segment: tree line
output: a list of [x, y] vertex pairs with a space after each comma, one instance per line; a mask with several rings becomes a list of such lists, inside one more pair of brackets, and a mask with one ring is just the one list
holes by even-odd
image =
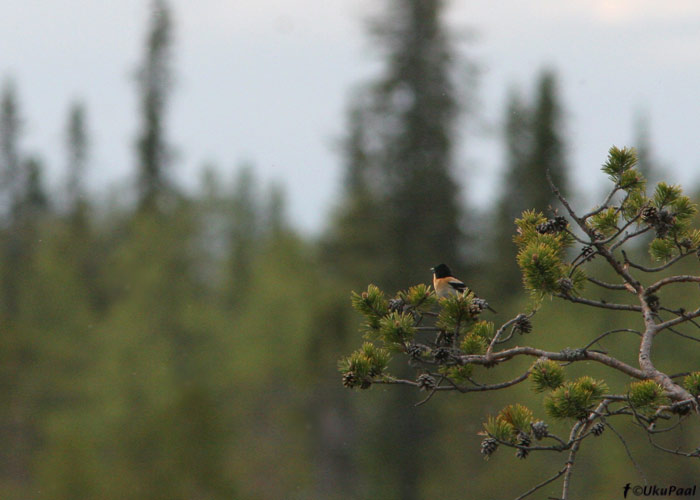
[[[395, 390], [382, 399], [370, 391], [362, 401], [348, 396], [340, 384], [335, 361], [354, 344], [357, 321], [349, 306], [349, 291], [372, 281], [390, 290], [429, 281], [429, 267], [446, 261], [500, 311], [515, 307], [523, 292], [512, 242], [514, 218], [526, 207], [545, 212], [558, 205], [542, 175], [548, 170], [565, 193], [570, 184], [564, 118], [556, 71], [542, 70], [530, 95], [513, 90], [506, 96], [503, 117], [503, 174], [491, 207], [476, 207], [463, 197], [472, 170], [456, 155], [462, 129], [474, 118], [470, 101], [476, 76], [473, 62], [444, 24], [444, 1], [387, 0], [385, 11], [371, 23], [374, 43], [384, 52], [380, 76], [357, 85], [348, 103], [341, 159], [344, 178], [342, 191], [320, 236], [303, 237], [286, 218], [284, 191], [277, 185], [261, 185], [253, 165], [237, 167], [231, 177], [214, 168], [203, 169], [198, 189], [188, 194], [171, 179], [174, 146], [167, 137], [167, 119], [174, 75], [173, 14], [166, 0], [154, 0], [136, 81], [139, 103], [139, 127], [133, 147], [136, 169], [128, 203], [96, 201], [84, 184], [92, 165], [89, 111], [80, 101], [71, 104], [65, 126], [65, 184], [58, 192], [47, 191], [41, 158], [23, 152], [21, 95], [10, 79], [5, 81], [0, 101], [0, 298], [2, 377], [0, 488], [6, 498], [90, 499], [95, 498], [401, 498], [457, 497], [461, 482], [444, 480], [481, 466], [478, 448], [472, 457], [462, 445], [476, 439], [467, 429], [456, 439], [446, 439], [446, 427], [458, 425], [467, 408], [453, 400], [428, 407], [415, 407], [415, 395]], [[488, 491], [487, 481], [473, 480], [473, 492]]]

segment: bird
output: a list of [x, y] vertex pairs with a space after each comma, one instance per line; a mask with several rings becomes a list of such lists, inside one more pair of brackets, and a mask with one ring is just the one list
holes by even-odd
[[[438, 297], [443, 298], [452, 295], [463, 293], [468, 289], [465, 283], [452, 275], [450, 268], [444, 264], [440, 264], [430, 269], [433, 273], [433, 286]], [[495, 313], [496, 311], [484, 301], [485, 307]]]

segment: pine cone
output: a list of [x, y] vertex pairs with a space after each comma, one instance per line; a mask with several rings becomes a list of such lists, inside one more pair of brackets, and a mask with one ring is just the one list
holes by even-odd
[[515, 331], [521, 334], [526, 334], [532, 332], [532, 324], [529, 318], [525, 314], [520, 314], [517, 319], [514, 325]]
[[658, 220], [658, 211], [654, 206], [649, 206], [642, 209], [641, 214], [641, 219], [645, 222], [652, 224], [656, 223]]
[[488, 303], [483, 299], [475, 297], [469, 306], [469, 312], [472, 316], [476, 316], [489, 307]]
[[356, 386], [358, 382], [357, 378], [353, 372], [346, 372], [342, 377], [342, 384], [347, 388], [352, 388]]
[[523, 446], [529, 447], [531, 443], [531, 439], [530, 434], [522, 431], [521, 430], [518, 434], [518, 443]]
[[405, 305], [405, 301], [401, 298], [394, 298], [389, 300], [388, 305], [388, 310], [391, 312], [402, 312]]
[[653, 294], [649, 295], [647, 295], [644, 297], [649, 307], [652, 311], [653, 312], [658, 312], [660, 305], [659, 297]]
[[451, 354], [449, 349], [445, 347], [440, 347], [434, 351], [434, 357], [436, 361], [440, 364], [444, 363], [445, 362], [449, 359]]
[[605, 429], [605, 424], [601, 422], [597, 422], [596, 424], [592, 426], [591, 431], [593, 435], [597, 437], [601, 435]]
[[595, 254], [595, 250], [591, 246], [587, 245], [582, 248], [581, 253], [582, 259], [586, 262], [590, 261], [594, 258]]
[[480, 451], [486, 460], [495, 452], [498, 447], [498, 443], [496, 439], [492, 438], [485, 438], [481, 443], [481, 449]]
[[537, 225], [536, 230], [541, 234], [545, 234], [558, 233], [564, 230], [568, 226], [568, 222], [566, 220], [564, 216], [558, 216], [553, 219], [549, 219], [545, 222]]
[[421, 390], [431, 390], [435, 388], [436, 384], [435, 378], [428, 374], [421, 374], [417, 380], [418, 385]]
[[531, 428], [533, 432], [535, 439], [540, 440], [547, 436], [548, 436], [548, 425], [543, 421], [538, 421], [531, 424]]
[[658, 212], [657, 221], [652, 224], [656, 232], [656, 236], [659, 238], [665, 237], [675, 222], [675, 216], [666, 210], [662, 210]]
[[406, 352], [411, 359], [416, 360], [420, 360], [425, 349], [423, 346], [418, 345], [414, 344], [412, 344], [407, 347]]
[[564, 295], [568, 295], [573, 289], [574, 285], [573, 286], [573, 282], [570, 278], [564, 277], [558, 280], [558, 284], [561, 291]]

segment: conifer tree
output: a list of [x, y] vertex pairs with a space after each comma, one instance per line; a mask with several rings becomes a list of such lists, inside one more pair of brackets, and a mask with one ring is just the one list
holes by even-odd
[[[349, 111], [350, 130], [346, 144], [346, 212], [339, 217], [337, 228], [353, 243], [343, 248], [349, 260], [354, 252], [359, 263], [354, 269], [366, 274], [373, 264], [379, 268], [372, 279], [389, 287], [396, 287], [423, 281], [431, 266], [443, 261], [462, 268], [462, 246], [466, 243], [460, 223], [459, 186], [454, 177], [454, 138], [461, 102], [455, 77], [458, 62], [453, 41], [443, 22], [445, 6], [443, 1], [407, 0], [389, 0], [383, 16], [374, 23], [377, 44], [386, 56], [381, 77], [362, 89]], [[425, 468], [425, 458], [416, 452], [427, 435], [428, 425], [418, 411], [400, 412], [395, 409], [411, 406], [405, 396], [397, 393], [376, 418], [379, 423], [368, 430], [373, 436], [373, 455], [380, 456], [391, 454], [394, 458], [388, 465], [384, 462], [380, 478], [375, 467], [371, 472], [372, 496], [384, 498], [414, 499], [419, 493], [418, 485]], [[406, 436], [411, 436], [412, 448], [405, 447]]]
[[[669, 454], [693, 462], [700, 456], [694, 440], [699, 425], [700, 379], [696, 358], [684, 355], [698, 340], [700, 310], [682, 290], [700, 283], [700, 275], [668, 273], [672, 270], [682, 271], [680, 260], [697, 258], [700, 251], [700, 230], [693, 227], [698, 208], [679, 186], [661, 182], [649, 190], [633, 149], [612, 147], [601, 170], [613, 184], [605, 198], [589, 211], [581, 211], [564, 196], [549, 174], [545, 178], [564, 213], [549, 218], [537, 210], [525, 210], [517, 221], [514, 240], [518, 248], [517, 261], [531, 301], [528, 310], [498, 324], [481, 317], [488, 305], [469, 289], [440, 299], [427, 283], [400, 290], [391, 298], [373, 284], [363, 292], [351, 294], [352, 306], [364, 317], [362, 346], [338, 362], [344, 387], [368, 390], [374, 384], [404, 385], [425, 393], [422, 404], [443, 392], [471, 393], [503, 390], [529, 381], [534, 394], [529, 400], [535, 410], [519, 402], [505, 406], [495, 415], [485, 416], [480, 451], [486, 460], [499, 449], [509, 449], [522, 461], [532, 453], [553, 452], [564, 455], [558, 468], [517, 498], [552, 490], [556, 481], [560, 500], [580, 497], [572, 493], [572, 472], [583, 459], [579, 449], [607, 447], [596, 439], [609, 427], [638, 469], [626, 440], [615, 426], [629, 422], [639, 441], [647, 442], [657, 455]], [[551, 332], [536, 319], [546, 313], [545, 300], [568, 302], [588, 312], [581, 326], [570, 319]], [[627, 252], [633, 240], [647, 234], [655, 236], [647, 245], [648, 256], [632, 256]], [[412, 370], [410, 378], [396, 373], [390, 358], [401, 358]], [[619, 325], [594, 320], [596, 312], [609, 311]], [[569, 338], [569, 332], [580, 326], [585, 332], [585, 339]], [[694, 493], [692, 487], [679, 487], [681, 496]], [[611, 341], [620, 336], [635, 340], [631, 343]], [[517, 367], [516, 377], [504, 366]], [[518, 365], [516, 361], [530, 358], [530, 363]], [[663, 357], [664, 346], [674, 345]], [[461, 429], [450, 429], [450, 434], [462, 433]], [[404, 418], [411, 418], [404, 406]]]
[[387, 242], [394, 255], [396, 267], [403, 270], [402, 280], [415, 282], [423, 278], [427, 262], [460, 262], [460, 247], [464, 242], [460, 224], [459, 187], [453, 176], [453, 141], [460, 103], [453, 76], [457, 61], [452, 41], [443, 21], [444, 1], [392, 0], [384, 18], [378, 24], [378, 40], [387, 53], [385, 72], [375, 86], [377, 111], [383, 115], [381, 127], [385, 132], [379, 153], [379, 165], [383, 171], [388, 219]]
[[545, 70], [539, 76], [532, 104], [528, 104], [517, 91], [511, 91], [507, 101], [504, 131], [506, 158], [503, 187], [496, 211], [497, 222], [493, 252], [502, 270], [496, 277], [496, 285], [499, 295], [505, 297], [520, 289], [520, 275], [515, 262], [516, 248], [512, 240], [512, 232], [515, 218], [526, 208], [533, 207], [545, 213], [558, 206], [558, 202], [546, 183], [541, 181], [548, 173], [565, 194], [567, 185], [568, 167], [565, 156], [566, 148], [562, 131], [563, 121], [561, 105], [559, 101], [555, 73]]
[[168, 168], [170, 161], [170, 147], [166, 140], [165, 123], [167, 107], [172, 85], [171, 51], [172, 39], [171, 11], [165, 0], [153, 0], [150, 24], [147, 37], [145, 58], [138, 72], [139, 97], [141, 110], [141, 127], [136, 144], [138, 161], [139, 187], [139, 202], [142, 209], [149, 209], [157, 207], [169, 190]]
[[14, 82], [8, 80], [4, 84], [0, 106], [0, 183], [3, 207], [3, 212], [12, 220], [15, 215], [21, 196], [21, 159], [19, 147], [19, 142], [21, 126], [21, 120], [19, 116], [18, 106]]
[[85, 106], [80, 102], [75, 102], [70, 107], [65, 135], [67, 155], [67, 179], [66, 186], [68, 207], [69, 213], [74, 220], [83, 218], [85, 209], [85, 188], [84, 181], [88, 152], [88, 140], [86, 126]]
[[[385, 229], [388, 224], [383, 199], [384, 191], [376, 180], [378, 176], [375, 152], [370, 149], [370, 111], [367, 101], [356, 95], [349, 107], [346, 118], [348, 131], [342, 141], [340, 150], [344, 166], [344, 176], [342, 184], [341, 200], [334, 213], [332, 222], [322, 242], [322, 259], [337, 273], [350, 283], [355, 283], [359, 286], [367, 277], [378, 274], [391, 260], [391, 253], [386, 241]], [[367, 259], [366, 255], [372, 255], [373, 259]]]
[[249, 282], [253, 268], [256, 251], [259, 244], [261, 219], [258, 201], [259, 196], [257, 183], [252, 166], [243, 164], [239, 169], [234, 180], [233, 193], [230, 200], [231, 208], [228, 222], [230, 229], [230, 241], [229, 274], [228, 287], [230, 303], [235, 306], [240, 305], [240, 301], [246, 297], [246, 288], [244, 284]]
[[651, 136], [649, 118], [647, 114], [643, 113], [639, 113], [635, 118], [634, 125], [634, 142], [638, 157], [639, 169], [642, 174], [651, 182], [657, 181], [661, 174], [662, 167], [655, 157]]

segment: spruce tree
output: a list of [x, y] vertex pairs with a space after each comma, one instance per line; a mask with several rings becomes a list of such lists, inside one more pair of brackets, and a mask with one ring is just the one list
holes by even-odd
[[503, 188], [496, 211], [497, 224], [494, 236], [494, 249], [492, 253], [496, 258], [500, 270], [494, 283], [499, 295], [504, 298], [520, 290], [520, 274], [515, 263], [516, 248], [512, 240], [512, 235], [515, 218], [529, 206], [548, 214], [550, 209], [558, 207], [558, 202], [546, 183], [541, 181], [549, 174], [565, 194], [568, 180], [565, 140], [562, 132], [563, 120], [555, 73], [549, 71], [543, 71], [538, 78], [535, 95], [532, 104], [528, 104], [518, 91], [512, 90], [507, 100], [504, 128], [505, 156], [505, 166]]
[[452, 41], [443, 23], [444, 1], [392, 0], [377, 32], [379, 41], [388, 53], [384, 74], [376, 86], [378, 111], [382, 113], [386, 134], [381, 145], [379, 161], [384, 174], [388, 220], [387, 243], [394, 253], [396, 269], [402, 269], [401, 281], [416, 282], [424, 278], [427, 268], [442, 261], [459, 265], [460, 246], [465, 243], [460, 226], [459, 186], [453, 176], [453, 138], [460, 105], [453, 76], [456, 62], [456, 56]]
[[646, 113], [638, 113], [634, 121], [634, 144], [637, 152], [639, 169], [642, 174], [651, 182], [656, 182], [661, 175], [663, 168], [655, 157], [651, 136], [649, 118]]
[[172, 85], [171, 51], [172, 39], [171, 11], [165, 0], [154, 0], [152, 5], [150, 25], [147, 37], [145, 58], [138, 72], [139, 97], [141, 110], [141, 128], [137, 140], [137, 146], [139, 181], [139, 204], [142, 209], [153, 209], [162, 202], [169, 189], [168, 168], [170, 161], [170, 149], [165, 136], [165, 116]]
[[259, 196], [257, 183], [252, 166], [244, 165], [239, 168], [235, 178], [233, 191], [230, 201], [230, 210], [228, 220], [230, 235], [229, 275], [228, 286], [229, 303], [234, 306], [240, 306], [241, 301], [244, 301], [247, 295], [246, 285], [251, 277], [256, 253], [259, 247], [261, 218], [258, 200]]
[[568, 193], [568, 167], [564, 134], [563, 112], [560, 100], [556, 74], [550, 70], [545, 70], [540, 75], [537, 83], [532, 120], [532, 147], [529, 159], [531, 167], [528, 188], [530, 206], [543, 211], [548, 210], [550, 206], [557, 206], [558, 202], [547, 185], [535, 179], [546, 178], [548, 173], [554, 183], [558, 186], [562, 193]]
[[[336, 208], [331, 224], [321, 243], [321, 257], [330, 270], [350, 283], [359, 286], [371, 276], [380, 275], [391, 262], [391, 253], [386, 241], [385, 229], [388, 225], [383, 197], [385, 192], [380, 182], [372, 182], [372, 177], [376, 181], [378, 177], [376, 158], [370, 148], [370, 139], [371, 112], [364, 96], [355, 95], [349, 107], [346, 120], [348, 132], [342, 140], [340, 147], [344, 172], [340, 202]], [[372, 259], [367, 259], [366, 255], [373, 255]]]
[[3, 213], [8, 216], [10, 221], [15, 217], [21, 195], [21, 158], [19, 148], [19, 142], [21, 126], [15, 87], [13, 82], [9, 80], [4, 84], [0, 106], [0, 184], [2, 197]]
[[67, 174], [66, 190], [69, 213], [74, 220], [83, 218], [85, 209], [85, 190], [84, 179], [87, 161], [88, 149], [88, 140], [86, 126], [85, 106], [80, 102], [75, 102], [70, 107], [65, 135], [67, 156], [66, 168]]
[[[458, 60], [452, 39], [443, 22], [444, 1], [390, 0], [383, 16], [374, 23], [377, 44], [386, 56], [381, 76], [362, 89], [349, 111], [350, 131], [346, 140], [346, 192], [345, 211], [337, 220], [336, 230], [346, 236], [339, 241], [351, 241], [350, 245], [338, 245], [348, 261], [356, 251], [355, 260], [373, 264], [356, 264], [355, 270], [366, 274], [372, 265], [378, 268], [371, 279], [386, 286], [400, 287], [424, 281], [430, 274], [429, 267], [446, 261], [456, 268], [462, 268], [462, 248], [466, 242], [460, 223], [459, 186], [454, 177], [454, 138], [461, 102], [455, 77]], [[405, 395], [395, 394], [395, 400], [377, 409], [376, 420], [367, 430], [372, 436], [374, 456], [393, 456], [391, 463], [382, 462], [380, 478], [377, 467], [369, 471], [372, 497], [412, 499], [419, 495], [419, 484], [425, 471], [425, 459], [419, 451], [428, 431], [425, 412], [413, 408], [408, 412], [398, 412], [397, 408], [412, 407]], [[410, 447], [406, 441], [410, 435]]]

